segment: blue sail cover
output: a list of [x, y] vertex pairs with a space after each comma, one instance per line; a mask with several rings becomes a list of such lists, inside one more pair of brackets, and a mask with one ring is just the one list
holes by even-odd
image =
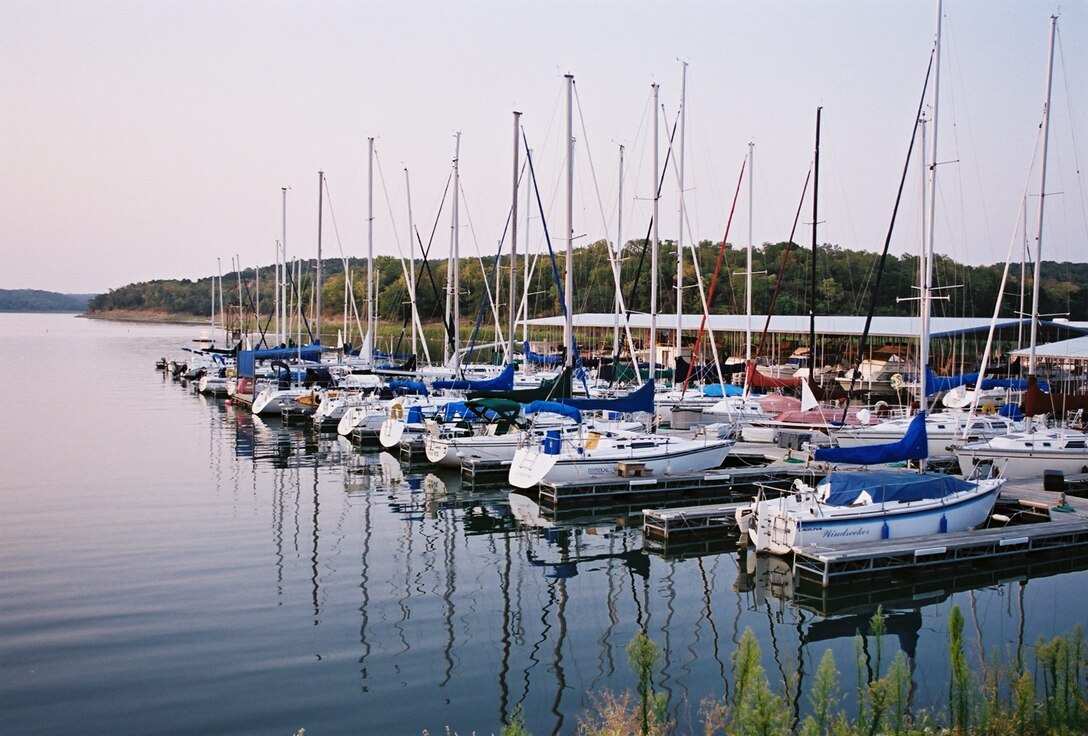
[[902, 439], [891, 443], [849, 448], [818, 448], [814, 454], [816, 460], [837, 463], [867, 465], [885, 464], [894, 462], [923, 459], [928, 456], [928, 439], [924, 412], [919, 412], [911, 422]]
[[563, 404], [583, 410], [607, 410], [625, 413], [638, 412], [654, 412], [654, 381], [647, 381], [638, 389], [624, 396], [613, 398], [596, 399], [590, 398], [574, 398], [561, 400]]
[[542, 412], [548, 412], [558, 414], [572, 419], [580, 423], [582, 419], [581, 413], [579, 409], [564, 403], [537, 400], [530, 403], [526, 406], [524, 410], [526, 414], [532, 414]]
[[513, 389], [514, 381], [514, 368], [513, 364], [507, 364], [499, 375], [491, 379], [474, 381], [470, 380], [441, 380], [433, 382], [433, 389], [444, 389], [474, 391], [508, 391]]
[[849, 506], [855, 502], [863, 491], [868, 493], [874, 503], [905, 502], [942, 498], [972, 488], [976, 485], [951, 475], [883, 470], [845, 471], [831, 473], [824, 482], [830, 484], [830, 491], [825, 503], [834, 506]]
[[716, 384], [709, 384], [703, 387], [703, 395], [716, 398], [742, 396], [744, 391], [744, 387], [731, 384], [714, 383]]
[[257, 361], [274, 359], [283, 360], [297, 358], [306, 361], [316, 362], [320, 361], [323, 348], [319, 345], [310, 345], [299, 348], [283, 348], [247, 351], [239, 351], [237, 359], [238, 371], [240, 376], [251, 378], [255, 376], [255, 366]]
[[415, 393], [424, 396], [428, 396], [429, 394], [427, 387], [422, 381], [418, 381], [403, 379], [398, 379], [389, 382], [389, 388], [395, 391], [400, 390], [409, 393]]
[[[963, 385], [973, 388], [978, 381], [979, 376], [978, 372], [948, 377], [936, 376], [927, 366], [927, 396], [931, 396], [937, 392], [950, 390]], [[980, 389], [985, 390], [1000, 388], [1005, 388], [1017, 390], [1027, 390], [1027, 380], [987, 378], [983, 377]], [[1044, 391], [1049, 390], [1042, 387]]]
[[525, 357], [528, 362], [540, 365], [558, 365], [562, 363], [564, 359], [562, 355], [544, 355], [535, 353], [531, 350], [528, 342], [524, 342], [523, 346], [523, 350]]

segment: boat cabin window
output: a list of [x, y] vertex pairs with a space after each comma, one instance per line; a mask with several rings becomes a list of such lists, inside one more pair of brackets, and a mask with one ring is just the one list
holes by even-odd
[[1086, 449], [1086, 444], [1084, 440], [1071, 440], [1066, 443], [1066, 448], [1075, 449]]

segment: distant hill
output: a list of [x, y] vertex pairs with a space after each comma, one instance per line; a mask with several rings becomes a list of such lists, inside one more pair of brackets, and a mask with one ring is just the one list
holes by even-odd
[[40, 290], [28, 289], [18, 289], [14, 290], [0, 289], [0, 312], [83, 312], [92, 298], [97, 295], [91, 294], [64, 294]]

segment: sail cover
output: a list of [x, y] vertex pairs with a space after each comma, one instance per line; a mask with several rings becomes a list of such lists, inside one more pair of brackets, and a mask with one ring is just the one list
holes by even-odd
[[819, 461], [848, 464], [871, 465], [921, 459], [928, 456], [928, 439], [925, 420], [926, 412], [919, 412], [911, 422], [902, 439], [891, 443], [849, 448], [820, 448], [814, 454], [814, 458]]
[[484, 380], [443, 380], [435, 381], [433, 386], [436, 390], [441, 389], [476, 391], [509, 391], [513, 389], [514, 379], [514, 368], [513, 364], [507, 364], [499, 375], [493, 378]]
[[654, 381], [647, 381], [638, 389], [626, 395], [614, 398], [595, 399], [591, 398], [574, 398], [564, 399], [561, 403], [583, 410], [607, 410], [626, 413], [637, 412], [654, 412]]
[[844, 471], [831, 473], [820, 486], [821, 490], [826, 488], [828, 494], [824, 501], [831, 506], [849, 506], [857, 501], [862, 492], [868, 493], [873, 503], [906, 502], [942, 498], [972, 488], [975, 484], [953, 476], [941, 474], [880, 470], [865, 471]]

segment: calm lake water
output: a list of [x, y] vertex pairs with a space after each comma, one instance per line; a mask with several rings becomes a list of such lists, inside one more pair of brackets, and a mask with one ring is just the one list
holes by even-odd
[[198, 328], [91, 321], [67, 315], [0, 315], [0, 361], [9, 383], [0, 456], [0, 713], [8, 734], [279, 734], [343, 734], [496, 733], [519, 705], [533, 734], [573, 733], [596, 692], [634, 688], [624, 647], [642, 627], [663, 649], [663, 668], [656, 680], [683, 732], [697, 731], [700, 703], [729, 690], [730, 656], [746, 627], [755, 632], [772, 682], [799, 671], [804, 692], [826, 648], [833, 649], [846, 688], [853, 682], [854, 632], [883, 600], [890, 614], [885, 659], [899, 647], [911, 656], [914, 707], [943, 709], [947, 695], [947, 617], [953, 603], [964, 609], [971, 657], [1066, 632], [1084, 620], [1086, 573], [1055, 566], [986, 569], [953, 578], [898, 582], [890, 592], [857, 585], [832, 597], [758, 583], [736, 551], [672, 559], [645, 552], [639, 528], [605, 516], [573, 526], [542, 529], [517, 523], [504, 492], [463, 493], [456, 478], [402, 470], [393, 457], [254, 417], [221, 401], [206, 400], [153, 369], [155, 358], [179, 356]]

